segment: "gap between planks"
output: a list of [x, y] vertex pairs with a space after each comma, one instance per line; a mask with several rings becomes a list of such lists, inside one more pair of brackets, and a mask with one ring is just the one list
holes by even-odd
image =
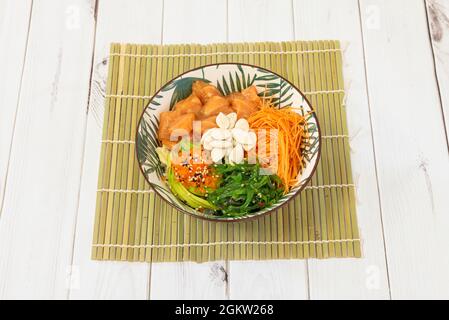
[[365, 38], [363, 30], [362, 12], [361, 9], [360, 0], [357, 0], [358, 11], [359, 15], [360, 31], [360, 35], [362, 43], [363, 63], [364, 63], [363, 70], [366, 92], [369, 119], [370, 125], [370, 129], [374, 162], [374, 168], [376, 180], [377, 197], [379, 205], [380, 217], [380, 222], [382, 229], [382, 237], [384, 249], [384, 255], [385, 259], [386, 269], [388, 288], [388, 294], [391, 301], [391, 282], [390, 278], [388, 261], [386, 241], [385, 238], [385, 232], [384, 221], [381, 196], [380, 190], [378, 168], [378, 163], [374, 138], [373, 124], [372, 117], [370, 93], [368, 79], [367, 70], [366, 53]]
[[447, 124], [448, 119], [446, 119], [444, 108], [444, 104], [442, 94], [441, 87], [438, 75], [438, 68], [436, 62], [437, 57], [436, 56], [435, 51], [434, 38], [432, 34], [431, 25], [432, 17], [429, 10], [437, 10], [431, 7], [436, 4], [436, 1], [424, 0], [424, 5], [427, 23], [429, 42], [433, 60], [433, 66], [436, 84], [441, 111], [441, 115], [443, 120], [443, 125], [445, 133], [448, 151], [449, 153], [449, 136]]
[[[93, 29], [92, 50], [90, 71], [89, 80], [89, 84], [86, 105], [86, 111], [83, 132], [83, 144], [81, 152], [81, 163], [79, 183], [77, 198], [76, 217], [75, 215], [73, 234], [72, 249], [70, 265], [73, 266], [74, 262], [75, 254], [76, 236], [78, 220], [80, 205], [81, 195], [81, 191], [85, 161], [87, 131], [88, 125], [88, 116], [90, 109], [91, 98], [93, 85], [94, 81], [93, 77], [95, 57], [97, 26], [97, 17], [99, 2], [101, 0], [94, 0], [93, 13]], [[67, 290], [67, 300], [70, 300], [71, 290]]]
[[0, 196], [0, 220], [3, 212], [3, 206], [4, 200], [6, 193], [6, 189], [10, 164], [12, 147], [13, 146], [14, 136], [16, 124], [18, 109], [19, 109], [20, 97], [22, 89], [23, 78], [25, 69], [25, 63], [27, 55], [31, 23], [33, 8], [33, 0], [31, 1], [29, 12], [28, 21], [27, 31], [25, 43], [25, 48], [21, 64], [22, 68], [20, 77], [19, 88], [17, 94], [17, 100], [14, 114], [13, 119], [13, 123], [11, 135], [10, 144], [8, 150], [8, 158], [6, 166], [5, 178], [3, 183], [3, 187], [0, 192], [4, 192]]

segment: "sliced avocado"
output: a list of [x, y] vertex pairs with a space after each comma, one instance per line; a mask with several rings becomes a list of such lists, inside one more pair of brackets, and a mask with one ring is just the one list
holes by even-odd
[[198, 188], [194, 187], [191, 187], [187, 188], [188, 191], [193, 194], [197, 196], [204, 196], [204, 193], [199, 190]]
[[157, 155], [158, 155], [160, 160], [163, 165], [168, 166], [170, 163], [170, 151], [165, 147], [157, 147], [156, 150]]
[[170, 167], [167, 172], [168, 183], [173, 193], [178, 196], [181, 200], [185, 201], [191, 207], [196, 209], [200, 208], [209, 209], [215, 209], [215, 206], [206, 200], [195, 195], [188, 191], [180, 182], [176, 180], [172, 169]]

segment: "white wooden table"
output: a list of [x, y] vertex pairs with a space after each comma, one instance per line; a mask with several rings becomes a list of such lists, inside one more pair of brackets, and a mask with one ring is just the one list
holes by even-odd
[[[242, 298], [287, 299], [370, 298], [377, 299], [426, 298], [449, 298], [449, 0], [174, 0], [0, 0], [0, 299], [22, 298], [71, 299], [133, 298], [138, 299], [185, 298], [234, 299]], [[245, 262], [226, 261], [200, 264], [190, 263], [147, 264], [91, 261], [90, 257], [103, 112], [103, 103], [110, 42], [157, 43], [195, 43], [292, 40], [341, 39], [344, 47], [344, 72], [347, 94], [348, 119], [360, 230], [363, 241], [363, 259], [347, 259]]]

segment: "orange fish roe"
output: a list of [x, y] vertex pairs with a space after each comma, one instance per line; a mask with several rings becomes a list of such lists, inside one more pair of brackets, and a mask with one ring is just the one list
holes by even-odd
[[179, 164], [174, 164], [173, 166], [175, 177], [178, 181], [182, 183], [188, 190], [199, 195], [207, 195], [207, 190], [210, 189], [215, 190], [218, 186], [220, 176], [214, 173], [214, 168], [208, 164], [203, 163], [199, 163], [190, 159], [190, 161]]

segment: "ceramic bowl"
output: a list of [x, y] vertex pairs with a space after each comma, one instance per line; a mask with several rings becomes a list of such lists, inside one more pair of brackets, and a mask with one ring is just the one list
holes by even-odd
[[[158, 195], [172, 206], [182, 212], [204, 219], [219, 221], [237, 221], [251, 219], [275, 211], [292, 199], [305, 187], [314, 173], [320, 157], [321, 143], [320, 129], [316, 113], [312, 112], [313, 108], [302, 92], [290, 82], [278, 74], [267, 69], [252, 65], [229, 63], [220, 63], [204, 66], [190, 70], [173, 79], [160, 88], [148, 103], [140, 119], [136, 136], [136, 152], [141, 171], [147, 181]], [[171, 191], [164, 178], [164, 168], [159, 159], [155, 149], [161, 145], [157, 137], [160, 112], [171, 110], [176, 103], [190, 95], [192, 84], [196, 79], [211, 83], [216, 86], [225, 95], [241, 90], [252, 85], [256, 86], [259, 95], [270, 96], [274, 104], [280, 108], [294, 105], [296, 112], [306, 114], [307, 126], [309, 137], [304, 153], [305, 168], [299, 175], [297, 184], [275, 204], [256, 212], [239, 217], [225, 218], [199, 212], [180, 201]]]

